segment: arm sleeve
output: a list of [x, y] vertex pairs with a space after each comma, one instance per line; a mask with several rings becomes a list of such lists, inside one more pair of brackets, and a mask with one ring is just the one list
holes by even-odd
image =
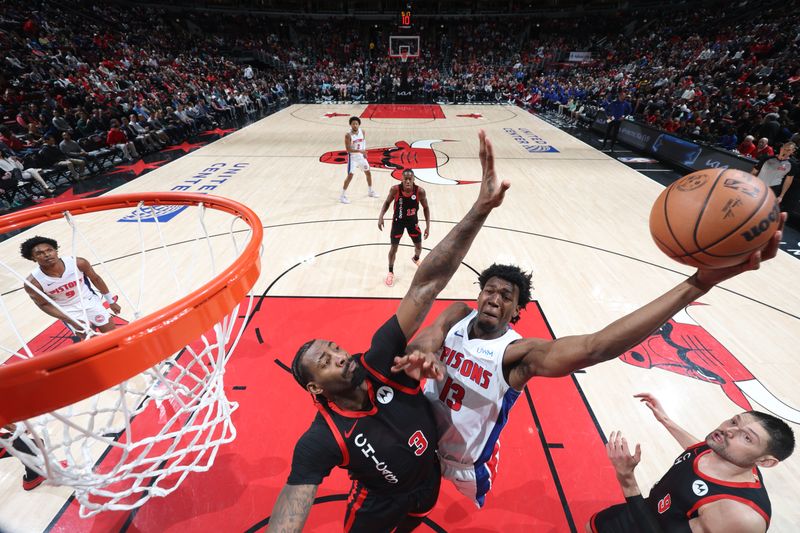
[[324, 478], [328, 476], [333, 468], [342, 462], [342, 455], [329, 429], [318, 413], [311, 426], [300, 438], [295, 446], [290, 474], [287, 481], [288, 485], [319, 485]]
[[390, 372], [394, 362], [394, 357], [404, 354], [407, 343], [405, 336], [400, 327], [396, 315], [393, 315], [387, 322], [383, 324], [373, 336], [369, 351], [363, 355], [365, 366], [368, 370], [392, 381], [400, 386], [414, 388], [419, 387], [419, 382], [407, 376], [404, 372], [398, 373]]

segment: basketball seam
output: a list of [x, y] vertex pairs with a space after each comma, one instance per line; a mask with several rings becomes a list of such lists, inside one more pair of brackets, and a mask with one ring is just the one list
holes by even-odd
[[669, 198], [673, 190], [674, 190], [672, 185], [667, 188], [666, 194], [663, 202], [664, 218], [664, 222], [671, 236], [675, 242], [679, 247], [686, 255], [691, 253], [685, 248], [681, 242], [677, 237], [673, 231], [671, 225], [669, 218], [668, 210]]
[[[765, 183], [763, 198], [757, 207], [737, 226], [731, 229], [730, 232], [713, 242], [703, 248], [704, 253], [707, 248], [712, 248], [740, 230], [746, 223], [752, 219], [753, 215], [759, 211], [764, 205], [769, 197], [768, 188]], [[720, 178], [724, 174], [725, 170], [720, 174]], [[700, 217], [702, 219], [702, 213]]]
[[705, 251], [698, 241], [698, 231], [710, 199], [719, 181], [726, 171], [728, 169], [722, 169], [715, 179], [713, 184], [709, 189], [702, 207], [696, 218], [692, 238], [697, 251]]

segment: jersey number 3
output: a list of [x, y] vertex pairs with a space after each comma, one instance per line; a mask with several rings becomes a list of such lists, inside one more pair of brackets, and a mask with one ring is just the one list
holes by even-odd
[[416, 448], [414, 452], [417, 457], [423, 455], [428, 446], [428, 442], [422, 431], [418, 430], [409, 438], [408, 444], [410, 446]]
[[454, 411], [459, 411], [462, 405], [465, 393], [465, 389], [459, 384], [453, 381], [452, 378], [447, 378], [439, 398], [443, 402]]

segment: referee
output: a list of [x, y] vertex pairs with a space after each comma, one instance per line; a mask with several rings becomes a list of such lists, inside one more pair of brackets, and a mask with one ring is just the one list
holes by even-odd
[[782, 146], [778, 154], [770, 156], [763, 156], [754, 167], [750, 173], [757, 176], [771, 188], [780, 204], [791, 186], [794, 178], [797, 172], [797, 163], [792, 157], [796, 150], [796, 145], [792, 142], [786, 142]]

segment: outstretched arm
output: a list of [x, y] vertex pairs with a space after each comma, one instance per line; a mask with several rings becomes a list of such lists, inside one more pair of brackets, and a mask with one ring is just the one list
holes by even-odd
[[624, 495], [633, 520], [637, 527], [636, 531], [643, 533], [664, 533], [652, 512], [646, 505], [635, 477], [634, 470], [641, 460], [641, 449], [638, 443], [632, 456], [626, 440], [620, 431], [612, 432], [606, 445], [607, 454], [615, 470], [616, 476]]
[[318, 485], [287, 485], [281, 491], [273, 508], [269, 524], [268, 532], [279, 533], [298, 533], [302, 531], [315, 498]]
[[701, 441], [692, 435], [669, 418], [663, 408], [659, 400], [649, 393], [640, 393], [633, 396], [639, 399], [651, 410], [657, 421], [661, 423], [678, 442], [684, 450], [689, 447]]
[[419, 332], [407, 347], [405, 355], [396, 357], [391, 372], [398, 372], [404, 371], [411, 377], [418, 380], [422, 377], [431, 377], [437, 379], [441, 370], [435, 357], [435, 353], [442, 347], [448, 331], [458, 322], [470, 313], [471, 309], [465, 303], [454, 303], [437, 317], [434, 323]]
[[434, 300], [449, 281], [468, 251], [475, 237], [491, 211], [502, 203], [505, 192], [510, 186], [509, 182], [500, 180], [495, 173], [493, 147], [481, 129], [480, 136], [480, 158], [483, 172], [481, 186], [478, 199], [466, 215], [422, 261], [407, 293], [401, 302], [396, 313], [399, 324], [407, 339], [411, 338], [420, 326], [430, 309]]
[[732, 267], [719, 269], [700, 269], [692, 276], [653, 301], [592, 334], [563, 337], [551, 342], [540, 339], [524, 339], [507, 347], [504, 366], [509, 369], [509, 385], [520, 390], [532, 376], [554, 377], [567, 375], [573, 371], [615, 358], [641, 342], [684, 307], [706, 293], [715, 285], [746, 271], [759, 269], [761, 262], [773, 258], [777, 253], [786, 214], [782, 212], [778, 229], [763, 251], [754, 252], [746, 263]]

